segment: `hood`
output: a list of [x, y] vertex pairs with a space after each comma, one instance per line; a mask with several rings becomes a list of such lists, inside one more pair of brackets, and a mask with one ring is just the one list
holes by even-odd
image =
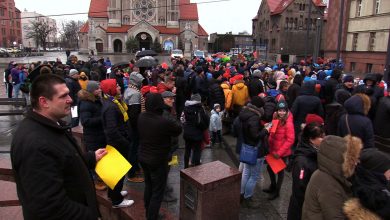
[[293, 158], [296, 158], [298, 156], [303, 156], [314, 160], [317, 161], [317, 150], [309, 144], [302, 141], [296, 149], [293, 155]]
[[371, 102], [368, 96], [364, 94], [357, 94], [345, 101], [344, 106], [348, 114], [356, 114], [367, 115], [369, 111], [371, 103]]
[[314, 95], [315, 91], [315, 86], [316, 82], [314, 81], [306, 81], [302, 86], [300, 92], [301, 95]]
[[201, 101], [194, 101], [188, 100], [185, 102], [185, 106], [191, 106], [201, 104]]
[[358, 198], [353, 198], [351, 199], [350, 199], [344, 203], [343, 210], [344, 213], [348, 219], [356, 219], [375, 220], [381, 220], [381, 218], [373, 212], [370, 211], [370, 210], [363, 207]]
[[351, 186], [347, 179], [353, 175], [355, 168], [357, 162], [360, 156], [360, 152], [362, 148], [362, 142], [360, 138], [354, 137], [349, 135], [343, 138], [337, 136], [327, 135], [323, 140], [320, 146], [320, 149], [318, 153], [318, 168], [322, 171], [329, 174], [336, 179], [342, 184], [347, 187]]
[[214, 109], [212, 111], [211, 109], [211, 114], [214, 114], [219, 115], [218, 111], [217, 113]]
[[373, 84], [375, 85], [377, 81], [377, 78], [375, 74], [373, 73], [370, 73], [366, 74], [366, 75], [363, 80], [363, 81], [365, 84], [367, 80], [370, 80], [374, 82]]
[[255, 106], [250, 103], [247, 104], [247, 105], [243, 107], [242, 111], [240, 112], [239, 117], [241, 121], [247, 121], [252, 117], [256, 116], [256, 115], [261, 118], [264, 114], [264, 112], [263, 108], [259, 108]]
[[223, 89], [229, 89], [230, 91], [230, 86], [226, 83], [222, 83], [221, 86]]
[[144, 78], [140, 73], [136, 72], [133, 72], [131, 73], [129, 78], [130, 84], [134, 85], [138, 88], [140, 88], [142, 86], [142, 82], [144, 79]]
[[244, 81], [242, 80], [237, 80], [234, 85], [236, 88], [240, 90], [244, 88], [245, 86]]
[[343, 105], [344, 105], [345, 101], [349, 99], [351, 96], [351, 95], [347, 90], [343, 89], [338, 89], [335, 93], [335, 101]]
[[301, 86], [302, 84], [302, 80], [303, 82], [302, 78], [303, 77], [299, 74], [295, 76], [293, 80], [293, 83], [298, 85]]
[[81, 89], [77, 94], [78, 97], [80, 101], [89, 101], [94, 102], [96, 101], [96, 97], [91, 93], [83, 89]]
[[162, 97], [161, 94], [157, 93], [148, 93], [146, 96], [145, 104], [145, 108], [147, 112], [150, 112], [161, 115], [163, 112], [163, 110], [165, 105]]
[[319, 71], [318, 74], [318, 80], [325, 80], [325, 79], [327, 76], [325, 72], [323, 71]]

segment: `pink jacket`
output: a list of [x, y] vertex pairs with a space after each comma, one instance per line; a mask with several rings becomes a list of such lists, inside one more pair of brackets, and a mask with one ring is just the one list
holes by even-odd
[[293, 120], [293, 116], [291, 112], [288, 112], [288, 115], [287, 120], [285, 125], [283, 127], [280, 123], [278, 126], [275, 133], [270, 133], [269, 140], [269, 152], [272, 154], [277, 154], [281, 157], [285, 157], [291, 155], [291, 148], [294, 143], [295, 139], [294, 127]]

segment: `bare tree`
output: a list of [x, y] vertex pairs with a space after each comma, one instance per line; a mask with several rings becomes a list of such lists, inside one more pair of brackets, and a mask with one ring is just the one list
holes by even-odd
[[46, 45], [48, 41], [48, 36], [56, 33], [56, 28], [54, 27], [49, 26], [49, 25], [46, 21], [40, 20], [34, 20], [30, 22], [30, 25], [24, 27], [27, 33], [26, 36], [27, 39], [33, 39], [36, 43], [37, 47], [42, 46], [45, 51], [46, 49]]
[[62, 24], [62, 29], [60, 33], [61, 39], [61, 43], [63, 48], [74, 48], [72, 49], [78, 48], [78, 43], [79, 39], [78, 34], [80, 30], [80, 29], [84, 23], [85, 22], [72, 20], [70, 21], [63, 21]]

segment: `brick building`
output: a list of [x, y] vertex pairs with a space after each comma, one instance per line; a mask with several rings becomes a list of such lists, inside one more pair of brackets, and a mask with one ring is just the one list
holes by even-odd
[[164, 50], [177, 49], [180, 45], [189, 44], [192, 50], [207, 50], [208, 38], [208, 34], [199, 23], [198, 11], [196, 3], [190, 3], [190, 0], [91, 0], [87, 23], [81, 28], [79, 36], [80, 38], [79, 42], [80, 52], [89, 52], [93, 49], [95, 52], [122, 53], [126, 52], [126, 42], [130, 37], [134, 37], [139, 43], [139, 49], [150, 49], [153, 42], [157, 39], [161, 44]]
[[15, 7], [14, 0], [0, 0], [0, 29], [1, 27], [0, 36], [0, 47], [4, 47], [6, 48], [15, 46], [19, 46], [22, 42], [21, 23], [21, 14], [20, 10]]
[[[387, 47], [389, 36], [390, 10], [390, 1], [378, 0], [346, 0], [343, 7], [344, 13], [343, 26], [340, 56], [345, 65], [345, 70], [349, 72], [358, 74], [360, 75], [364, 73], [375, 72], [383, 73], [385, 67]], [[336, 58], [337, 40], [339, 19], [328, 19], [329, 27], [326, 38], [325, 56], [329, 58]], [[338, 18], [342, 9], [340, 6], [341, 0], [334, 0], [329, 2], [329, 17]]]
[[[314, 52], [316, 47], [319, 54], [318, 48], [322, 41], [321, 36], [324, 29], [324, 11], [326, 7], [322, 0], [263, 0], [256, 16], [252, 21], [253, 42], [258, 47], [266, 47], [267, 58], [275, 61], [280, 59], [284, 62], [289, 63], [295, 62], [305, 56], [305, 49], [307, 56], [311, 56]], [[311, 4], [311, 11], [309, 19], [309, 4]], [[305, 37], [309, 28], [309, 38]]]

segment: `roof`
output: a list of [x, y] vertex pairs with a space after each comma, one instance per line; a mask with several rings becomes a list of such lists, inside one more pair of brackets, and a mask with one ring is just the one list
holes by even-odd
[[82, 33], [88, 33], [89, 29], [89, 23], [87, 22], [81, 27], [79, 32]]
[[208, 34], [200, 24], [198, 24], [198, 35], [201, 36], [208, 36]]
[[258, 20], [258, 14], [252, 19], [253, 20]]
[[183, 20], [199, 20], [198, 14], [197, 5], [196, 3], [190, 3], [190, 0], [180, 0], [179, 4], [180, 18], [178, 19]]
[[133, 27], [133, 25], [123, 25], [119, 27], [108, 27], [106, 31], [108, 33], [126, 33], [129, 29]]
[[161, 33], [159, 34], [178, 34], [180, 33], [180, 29], [178, 28], [168, 28], [165, 26], [152, 26], [155, 28]]
[[90, 17], [101, 18], [108, 18], [108, 11], [107, 13], [109, 3], [108, 0], [91, 0], [90, 5], [88, 16]]
[[[282, 13], [290, 4], [294, 2], [294, 0], [267, 0], [267, 2], [271, 15], [276, 15]], [[326, 7], [326, 3], [325, 5], [322, 0], [312, 0], [315, 6], [320, 7]]]

